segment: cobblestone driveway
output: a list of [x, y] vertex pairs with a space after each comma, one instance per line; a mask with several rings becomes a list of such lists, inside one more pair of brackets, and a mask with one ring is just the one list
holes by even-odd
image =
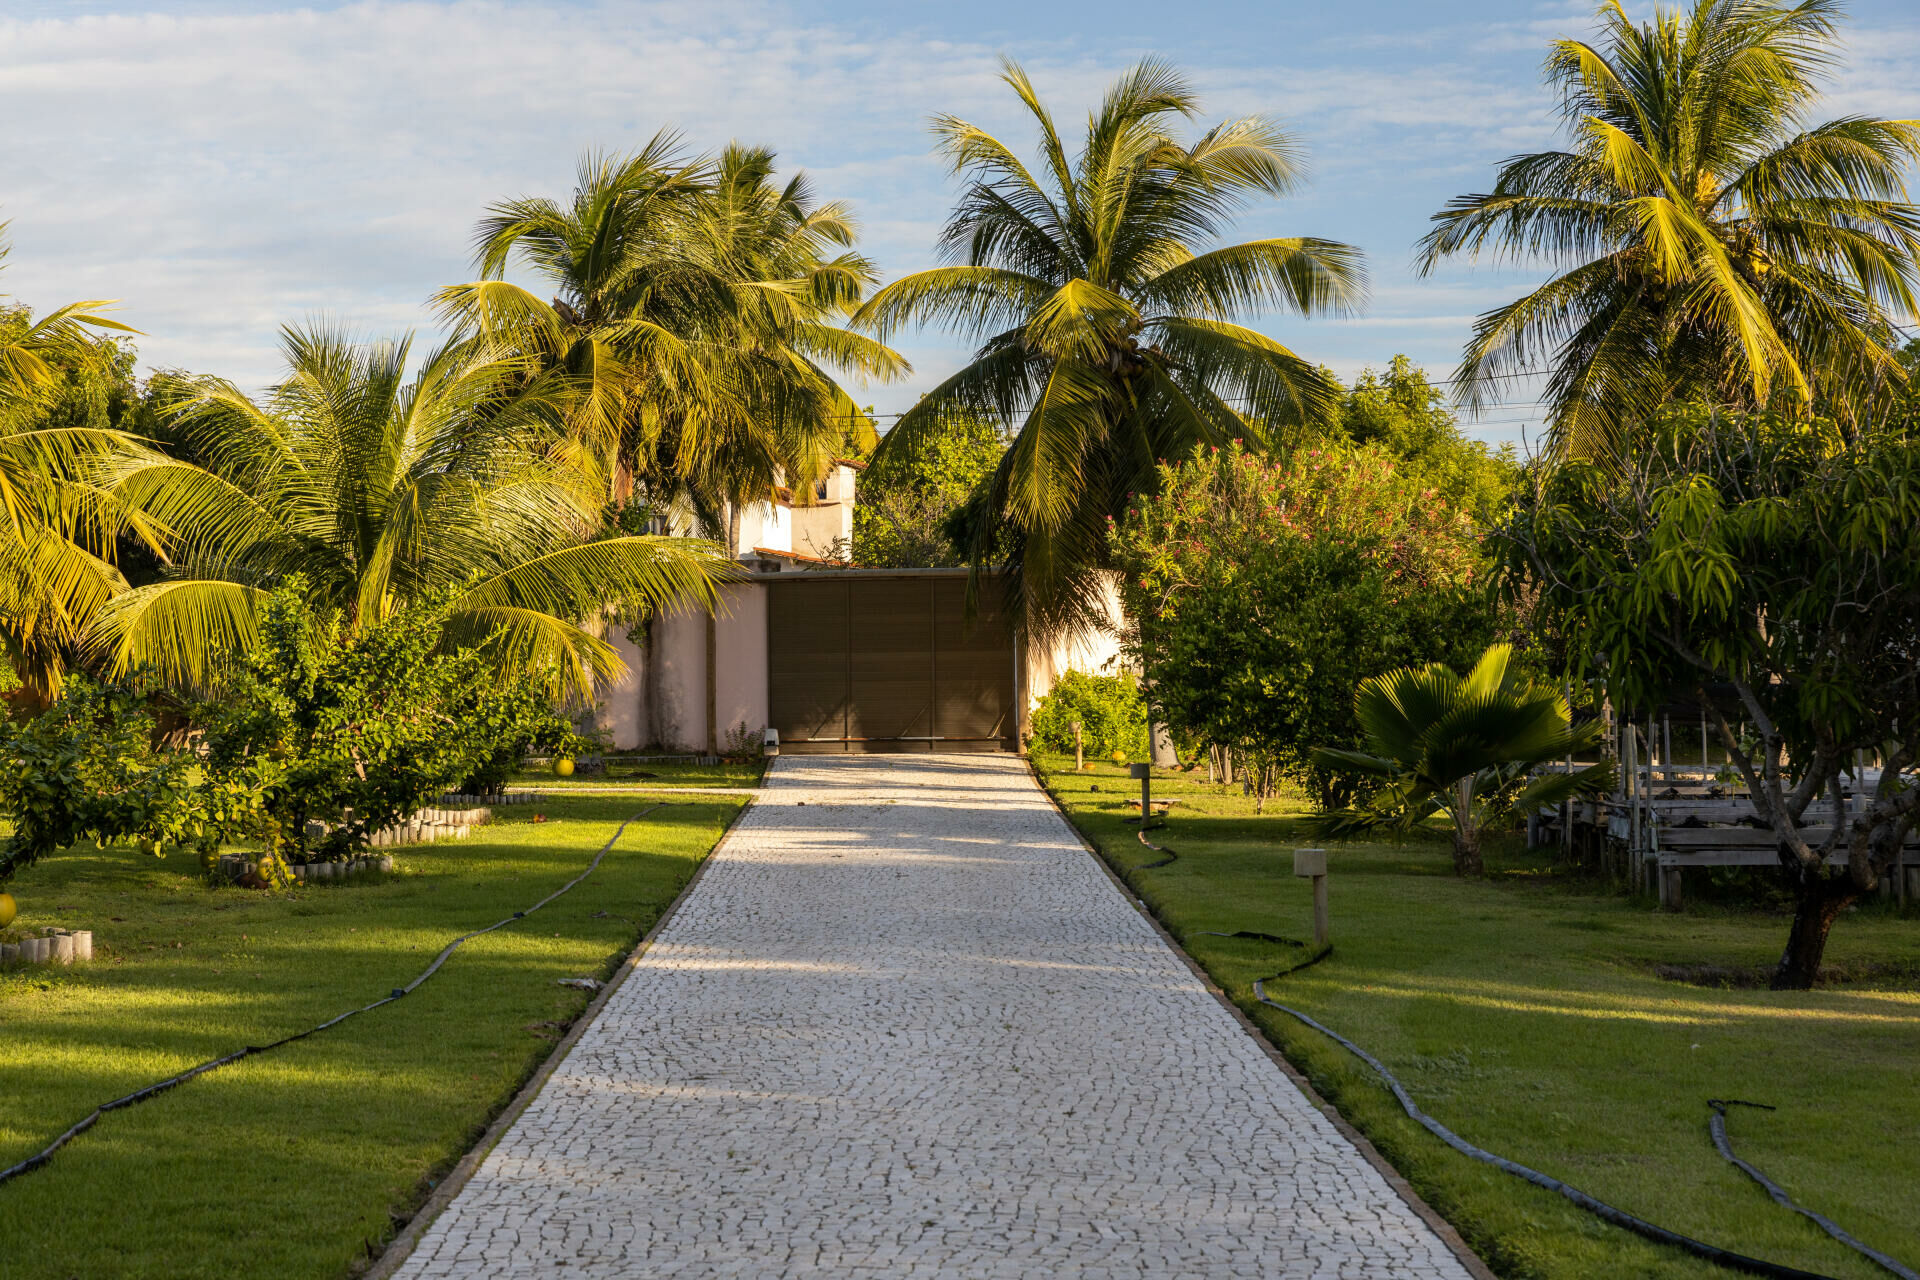
[[1466, 1277], [1469, 1272], [1217, 1003], [1099, 870], [1014, 757], [786, 757], [643, 960], [398, 1273], [404, 1277], [950, 1276], [955, 1277]]

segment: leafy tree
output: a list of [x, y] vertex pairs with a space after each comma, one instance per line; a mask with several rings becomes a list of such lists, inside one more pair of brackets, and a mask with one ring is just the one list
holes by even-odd
[[880, 290], [853, 318], [882, 337], [910, 324], [941, 324], [981, 341], [973, 360], [902, 417], [879, 451], [912, 450], [957, 410], [1019, 424], [984, 496], [989, 520], [977, 521], [969, 558], [983, 566], [1002, 548], [1027, 622], [1042, 633], [1087, 625], [1108, 569], [1107, 528], [1134, 492], [1152, 486], [1158, 461], [1183, 459], [1202, 445], [1266, 438], [1261, 422], [1327, 421], [1335, 415], [1339, 390], [1317, 367], [1240, 321], [1279, 308], [1307, 315], [1351, 310], [1362, 300], [1365, 278], [1356, 249], [1307, 236], [1212, 245], [1251, 198], [1288, 194], [1300, 179], [1300, 150], [1272, 122], [1256, 117], [1219, 123], [1185, 144], [1172, 131], [1199, 106], [1185, 80], [1166, 64], [1148, 59], [1119, 79], [1091, 118], [1077, 160], [1069, 157], [1058, 129], [1023, 71], [1008, 62], [1003, 76], [1039, 127], [1042, 167], [1032, 172], [1007, 145], [968, 122], [946, 115], [933, 121], [941, 152], [967, 185], [938, 242], [947, 265], [909, 275]]
[[1670, 400], [1694, 399], [1749, 408], [1850, 400], [1858, 389], [1902, 374], [1885, 347], [1890, 315], [1914, 313], [1920, 212], [1908, 201], [1904, 170], [1920, 153], [1920, 122], [1848, 116], [1809, 126], [1822, 76], [1836, 63], [1837, 0], [1696, 0], [1690, 11], [1656, 10], [1653, 20], [1636, 26], [1617, 2], [1601, 8], [1602, 42], [1556, 41], [1545, 66], [1548, 83], [1558, 91], [1570, 146], [1508, 160], [1490, 192], [1459, 197], [1440, 212], [1420, 247], [1425, 271], [1452, 257], [1571, 264], [1534, 292], [1479, 317], [1459, 371], [1468, 405], [1484, 404], [1510, 376], [1547, 365], [1551, 424], [1559, 446], [1577, 451], [1612, 450], [1623, 432]]
[[[1586, 643], [1570, 654], [1582, 670], [1602, 672], [1615, 705], [1628, 708], [1691, 700], [1702, 706], [1748, 787], [1758, 818], [1777, 840], [1781, 864], [1797, 898], [1796, 916], [1773, 981], [1776, 988], [1805, 989], [1815, 980], [1830, 928], [1841, 911], [1890, 876], [1920, 804], [1920, 546], [1920, 438], [1903, 429], [1847, 430], [1830, 422], [1684, 408], [1635, 431], [1627, 459], [1605, 467], [1578, 459], [1540, 468], [1504, 538], [1507, 568], [1517, 589], [1538, 594], [1540, 606]], [[1877, 753], [1885, 763], [1877, 784], [1847, 800], [1840, 775], [1853, 768], [1856, 752]], [[1828, 799], [1841, 820], [1814, 819], [1810, 806]]]
[[[873, 266], [853, 249], [857, 228], [845, 204], [817, 201], [804, 173], [776, 184], [772, 151], [731, 145], [716, 160], [685, 157], [676, 138], [662, 133], [630, 157], [585, 156], [570, 203], [530, 197], [494, 205], [475, 235], [481, 280], [440, 290], [435, 303], [458, 332], [527, 357], [540, 370], [566, 372], [586, 389], [568, 416], [571, 431], [608, 466], [610, 499], [623, 505], [641, 488], [655, 504], [683, 501], [735, 552], [741, 505], [768, 498], [784, 477], [811, 480], [845, 447], [845, 433], [867, 426], [832, 371], [890, 379], [909, 368], [893, 351], [834, 324], [873, 284]], [[557, 290], [551, 304], [501, 278], [516, 261]]]
[[1484, 526], [1499, 521], [1519, 479], [1519, 466], [1509, 445], [1496, 450], [1463, 435], [1442, 391], [1429, 382], [1424, 371], [1404, 355], [1394, 355], [1383, 373], [1366, 369], [1340, 401], [1338, 432], [1354, 444], [1379, 444], [1406, 465], [1415, 469], [1447, 503], [1465, 508]]
[[852, 560], [865, 567], [924, 567], [963, 564], [967, 545], [969, 503], [994, 472], [1006, 448], [1005, 438], [993, 423], [963, 412], [947, 415], [938, 429], [925, 431], [906, 447], [883, 451], [859, 477], [858, 502], [854, 511]]
[[1478, 532], [1467, 512], [1445, 502], [1377, 445], [1308, 447], [1271, 461], [1235, 445], [1162, 468], [1151, 495], [1139, 497], [1113, 533], [1123, 604], [1135, 625], [1132, 652], [1154, 676], [1149, 701], [1175, 731], [1236, 752], [1249, 764], [1263, 799], [1283, 775], [1307, 784], [1324, 807], [1338, 807], [1352, 797], [1352, 784], [1314, 759], [1314, 746], [1358, 743], [1354, 682], [1412, 662], [1477, 655], [1490, 638], [1496, 612], [1482, 579]]
[[1461, 875], [1482, 874], [1481, 842], [1485, 831], [1518, 815], [1604, 791], [1610, 785], [1611, 765], [1601, 764], [1570, 772], [1534, 774], [1533, 770], [1595, 746], [1600, 730], [1596, 720], [1574, 727], [1566, 700], [1551, 686], [1536, 684], [1513, 667], [1511, 646], [1491, 645], [1464, 678], [1442, 663], [1398, 669], [1362, 682], [1355, 695], [1356, 716], [1365, 738], [1365, 750], [1318, 748], [1313, 757], [1324, 769], [1378, 779], [1379, 788], [1360, 805], [1325, 813], [1318, 824], [1330, 835], [1347, 835], [1384, 827], [1410, 829], [1438, 811], [1450, 821], [1455, 872]]
[[260, 639], [259, 609], [287, 574], [303, 574], [319, 609], [340, 611], [350, 629], [374, 625], [407, 605], [453, 589], [457, 600], [446, 616], [446, 643], [482, 646], [499, 672], [552, 671], [567, 689], [586, 696], [598, 676], [619, 670], [613, 649], [578, 620], [595, 618], [609, 598], [709, 603], [726, 570], [708, 543], [632, 535], [590, 540], [601, 524], [604, 492], [594, 472], [561, 447], [558, 424], [574, 404], [575, 385], [557, 374], [530, 375], [522, 358], [456, 344], [428, 354], [409, 378], [409, 340], [358, 346], [331, 332], [288, 329], [283, 336], [289, 376], [260, 404], [217, 378], [186, 380], [172, 406], [179, 430], [203, 465], [145, 449], [120, 458], [105, 476], [108, 493], [154, 525], [175, 567], [166, 579], [125, 592], [101, 610], [93, 635], [114, 674], [142, 668], [167, 681], [203, 688]]
[[[300, 860], [344, 858], [367, 845], [373, 834], [413, 814], [448, 788], [478, 775], [490, 781], [534, 746], [557, 747], [572, 741], [572, 731], [539, 681], [524, 672], [502, 679], [488, 655], [471, 646], [448, 650], [443, 641], [448, 619], [459, 607], [459, 589], [443, 589], [366, 627], [351, 627], [344, 610], [315, 611], [306, 580], [295, 574], [273, 593], [262, 612], [261, 636], [225, 697], [203, 711], [205, 762], [212, 778], [247, 778], [259, 788], [271, 848]], [[312, 821], [326, 824], [325, 835], [313, 836]]]
[[12, 731], [2, 744], [11, 766], [0, 778], [0, 807], [13, 823], [0, 852], [0, 882], [42, 857], [81, 841], [132, 842], [152, 857], [183, 850], [209, 862], [223, 842], [256, 841], [273, 857], [305, 861], [344, 858], [366, 846], [374, 833], [405, 818], [463, 779], [492, 776], [534, 747], [566, 746], [574, 736], [541, 681], [525, 671], [503, 679], [488, 654], [474, 647], [447, 648], [443, 638], [459, 592], [447, 589], [365, 626], [350, 628], [342, 610], [314, 611], [309, 584], [297, 573], [273, 592], [262, 610], [261, 635], [218, 701], [189, 709], [195, 745], [177, 746], [157, 731], [155, 698], [144, 679], [104, 684], [79, 676], [55, 705]]
[[224, 840], [265, 830], [258, 790], [246, 780], [207, 775], [193, 752], [160, 745], [150, 701], [128, 684], [101, 684], [81, 674], [68, 681], [62, 697], [40, 714], [9, 730], [3, 743], [9, 768], [0, 772], [0, 808], [12, 827], [0, 848], [0, 884], [43, 857], [88, 839], [104, 844], [132, 840], [147, 855], [163, 857], [175, 848], [211, 857]]
[[1063, 673], [1034, 709], [1030, 725], [1036, 744], [1061, 753], [1075, 750], [1074, 722], [1080, 723], [1082, 748], [1090, 756], [1108, 756], [1117, 751], [1131, 757], [1144, 757], [1148, 749], [1147, 709], [1138, 684], [1130, 672], [1108, 677], [1072, 670]]

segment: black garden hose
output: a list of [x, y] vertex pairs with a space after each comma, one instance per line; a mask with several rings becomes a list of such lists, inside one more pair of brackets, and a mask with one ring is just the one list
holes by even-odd
[[[1626, 1212], [1549, 1175], [1472, 1145], [1419, 1108], [1401, 1082], [1375, 1056], [1305, 1013], [1275, 1001], [1266, 993], [1266, 984], [1325, 960], [1334, 951], [1330, 944], [1294, 966], [1253, 983], [1254, 997], [1262, 1004], [1289, 1015], [1337, 1043], [1368, 1065], [1382, 1078], [1406, 1114], [1454, 1150], [1558, 1194], [1604, 1220], [1656, 1242], [1677, 1248], [1727, 1268], [1782, 1280], [1835, 1280], [1831, 1277], [1751, 1257], [1683, 1235]], [[1912, 1270], [1858, 1242], [1829, 1221], [1797, 1205], [1753, 1167], [1735, 1158], [1724, 1137], [1724, 1103], [1714, 1101], [1714, 1139], [1722, 1154], [1760, 1182], [1778, 1202], [1813, 1219], [1833, 1236], [1906, 1280], [1920, 1280]], [[1179, 857], [1173, 849], [1151, 843], [1146, 837], [1147, 823], [1142, 821], [1138, 842], [1164, 857], [1132, 869], [1127, 874], [1171, 865]], [[1249, 937], [1304, 949], [1302, 941], [1242, 929], [1234, 932], [1202, 931], [1206, 936]]]
[[404, 986], [395, 988], [386, 996], [363, 1006], [350, 1009], [320, 1024], [263, 1045], [250, 1045], [200, 1064], [101, 1105], [61, 1134], [41, 1151], [0, 1172], [0, 1185], [46, 1165], [60, 1149], [95, 1125], [105, 1114], [139, 1104], [194, 1078], [250, 1056], [262, 1054], [329, 1029], [349, 1019], [397, 1001], [433, 976], [458, 947], [469, 941], [518, 921], [568, 892], [590, 876], [628, 827], [669, 801], [647, 807], [625, 820], [578, 876], [529, 907], [491, 924], [453, 939], [425, 969]]
[[1800, 1205], [1756, 1167], [1738, 1157], [1731, 1148], [1726, 1126], [1727, 1108], [1739, 1106], [1771, 1111], [1777, 1109], [1767, 1104], [1737, 1100], [1710, 1099], [1708, 1105], [1713, 1112], [1709, 1120], [1710, 1133], [1715, 1146], [1722, 1156], [1758, 1183], [1776, 1203], [1809, 1219], [1836, 1240], [1864, 1256], [1902, 1280], [1920, 1280], [1920, 1274], [1897, 1260], [1876, 1250], [1853, 1237], [1829, 1219]]

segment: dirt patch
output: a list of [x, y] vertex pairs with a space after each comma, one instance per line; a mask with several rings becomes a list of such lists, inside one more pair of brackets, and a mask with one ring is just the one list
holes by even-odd
[[[1879, 989], [1920, 990], [1920, 964], [1908, 962], [1858, 962], [1849, 964], [1824, 965], [1820, 968], [1817, 985], [1821, 987], [1861, 986]], [[1764, 989], [1770, 986], [1774, 966], [1730, 966], [1706, 963], [1670, 963], [1651, 966], [1656, 975], [1663, 979], [1695, 986], [1722, 989]]]

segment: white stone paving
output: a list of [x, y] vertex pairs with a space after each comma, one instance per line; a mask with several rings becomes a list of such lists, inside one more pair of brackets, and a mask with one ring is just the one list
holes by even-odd
[[1100, 871], [1015, 757], [785, 757], [644, 958], [403, 1266], [400, 1277], [1258, 1277], [1466, 1278], [1470, 1272], [1214, 999]]

